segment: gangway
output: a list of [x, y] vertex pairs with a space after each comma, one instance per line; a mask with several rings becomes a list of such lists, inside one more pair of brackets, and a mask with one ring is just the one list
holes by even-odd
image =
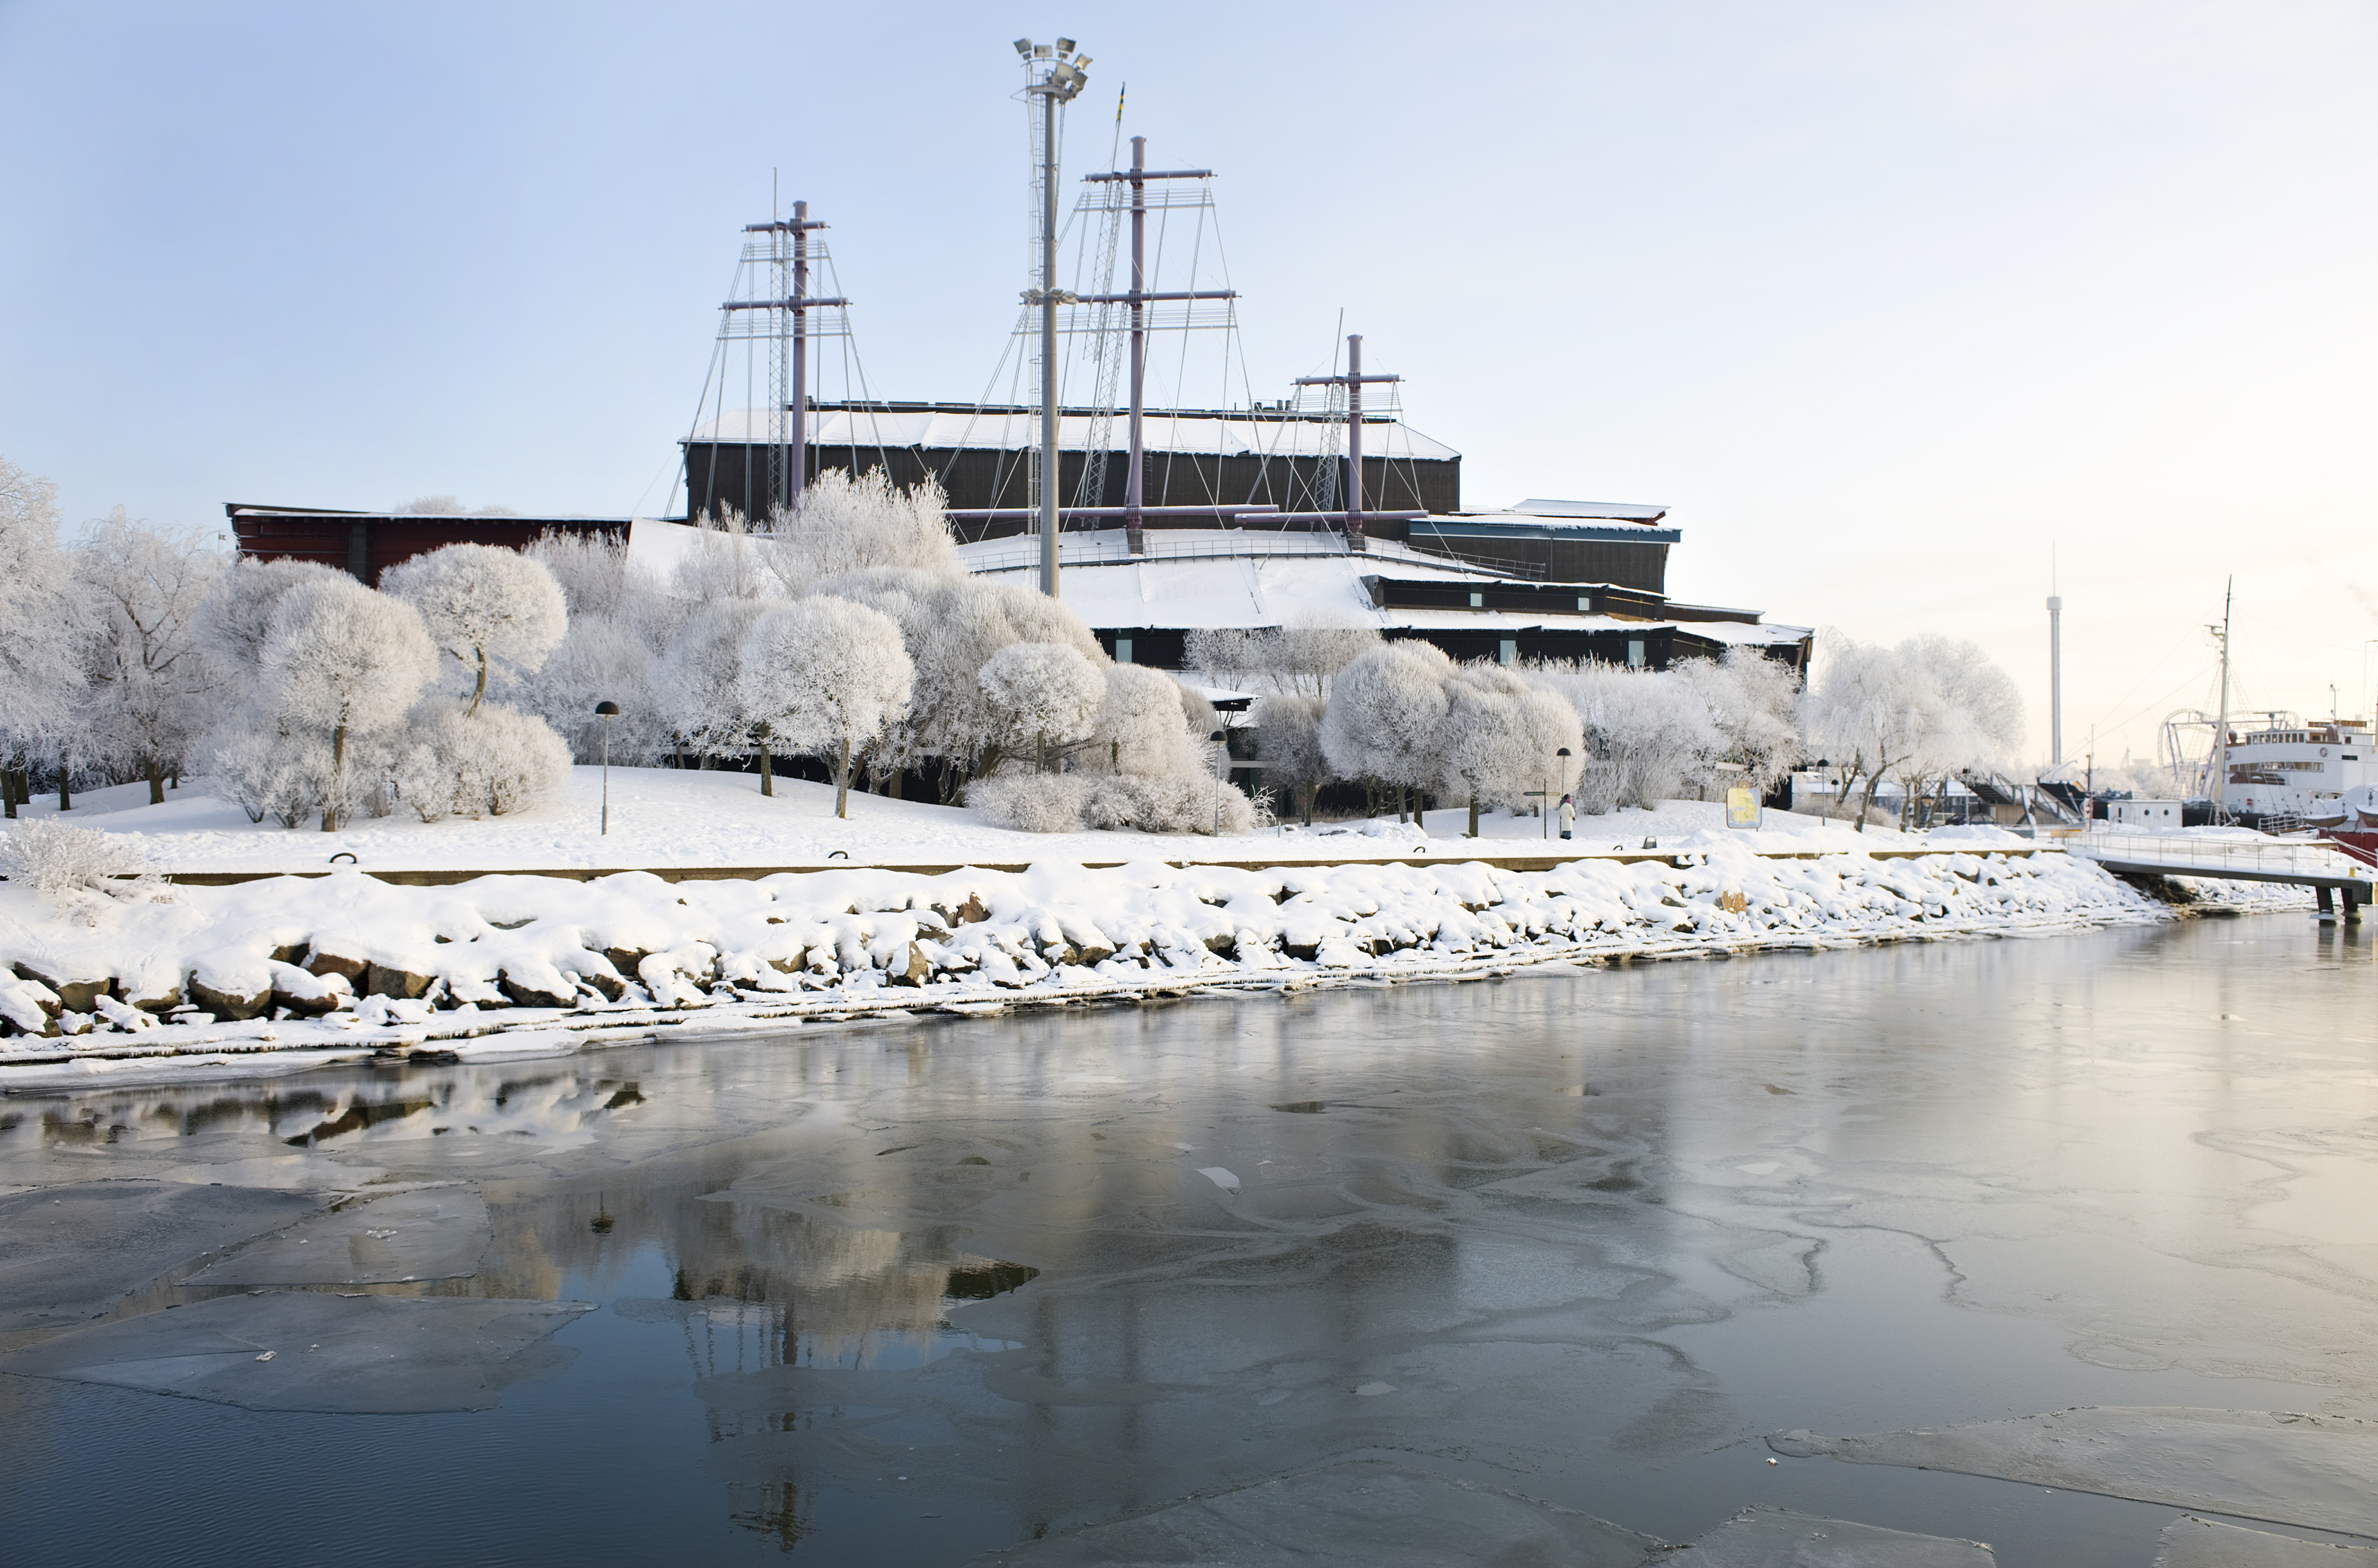
[[2072, 838], [2065, 845], [2069, 854], [2096, 861], [2111, 873], [2127, 876], [2188, 876], [2231, 880], [2292, 884], [2314, 888], [2323, 917], [2330, 916], [2334, 901], [2342, 903], [2345, 919], [2358, 922], [2360, 907], [2372, 903], [2378, 870], [2322, 842], [2267, 838], [2216, 838], [2186, 834], [2124, 833], [2098, 831]]

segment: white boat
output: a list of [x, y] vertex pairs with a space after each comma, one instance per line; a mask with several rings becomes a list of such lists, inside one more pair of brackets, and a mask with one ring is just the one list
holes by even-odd
[[2232, 723], [2224, 753], [2227, 774], [2226, 803], [2228, 810], [2251, 822], [2298, 821], [2308, 826], [2347, 825], [2346, 793], [2378, 783], [2378, 760], [2371, 722], [2356, 718], [2308, 722], [2288, 712], [2269, 712]]

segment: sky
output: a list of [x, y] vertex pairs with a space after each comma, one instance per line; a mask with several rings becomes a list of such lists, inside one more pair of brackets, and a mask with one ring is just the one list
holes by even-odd
[[1207, 6], [389, 5], [0, 3], [0, 454], [56, 481], [70, 521], [109, 509], [219, 532], [225, 501], [372, 509], [434, 493], [540, 513], [658, 511], [702, 390], [743, 225], [799, 196], [824, 220], [870, 389], [879, 397], [975, 401], [1004, 348], [1028, 267], [1026, 127], [1011, 38], [1074, 36], [1094, 62], [1067, 133], [1065, 186], [1107, 160], [1117, 97], [1157, 166], [1210, 166], [1254, 395], [1327, 367], [1341, 314], [1416, 428], [1464, 453], [1464, 502], [1478, 509], [1540, 496], [1671, 507], [1670, 593], [1878, 642], [1933, 632], [1977, 642], [2025, 691], [2034, 758], [2048, 750], [2047, 615], [2051, 575], [2065, 602], [2065, 753], [2151, 759], [2165, 713], [2213, 703], [2211, 623], [2234, 576], [2237, 705], [2369, 713], [2378, 699], [2378, 12], [2364, 3], [1805, 3]]

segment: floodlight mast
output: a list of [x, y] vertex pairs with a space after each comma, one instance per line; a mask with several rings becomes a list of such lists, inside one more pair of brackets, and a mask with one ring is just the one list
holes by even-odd
[[1073, 303], [1055, 287], [1057, 109], [1071, 101], [1087, 83], [1087, 56], [1068, 60], [1076, 48], [1072, 39], [1059, 39], [1054, 50], [1025, 38], [1015, 42], [1027, 72], [1025, 96], [1040, 100], [1042, 144], [1039, 277], [1037, 287], [1025, 297], [1039, 305], [1041, 317], [1041, 411], [1040, 450], [1036, 497], [1040, 533], [1040, 590], [1052, 598], [1059, 595], [1058, 506], [1059, 420], [1056, 355], [1056, 312], [1059, 303]]

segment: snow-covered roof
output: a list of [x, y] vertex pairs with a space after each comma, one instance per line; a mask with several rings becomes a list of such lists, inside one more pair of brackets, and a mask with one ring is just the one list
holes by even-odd
[[1574, 541], [1609, 541], [1675, 544], [1680, 538], [1680, 529], [1657, 527], [1649, 522], [1628, 520], [1554, 518], [1533, 513], [1510, 510], [1498, 512], [1469, 512], [1434, 515], [1411, 524], [1412, 529], [1432, 531], [1446, 537], [1523, 537]]
[[[1254, 628], [1278, 626], [1305, 614], [1329, 614], [1380, 627], [1481, 630], [1543, 628], [1582, 631], [1681, 628], [1711, 640], [1758, 646], [1797, 643], [1809, 628], [1732, 621], [1630, 619], [1598, 614], [1375, 605], [1364, 578], [1388, 572], [1399, 581], [1434, 580], [1475, 586], [1481, 573], [1403, 546], [1374, 540], [1363, 553], [1349, 553], [1339, 536], [1230, 530], [1147, 530], [1145, 556], [1132, 557], [1122, 530], [1068, 532], [1061, 536], [1061, 598], [1092, 628]], [[1037, 569], [1037, 545], [1030, 539], [1004, 538], [960, 547], [970, 571], [1027, 575]]]
[[1645, 523], [1656, 522], [1665, 516], [1668, 509], [1664, 505], [1654, 505], [1530, 498], [1505, 509], [1510, 513], [1543, 518], [1607, 520]]
[[[809, 416], [811, 444], [823, 447], [1027, 449], [1038, 443], [1038, 416], [1026, 412], [944, 407], [877, 410], [813, 409]], [[1344, 424], [1262, 412], [1148, 411], [1143, 420], [1143, 448], [1158, 452], [1292, 457], [1343, 455]], [[1364, 419], [1363, 436], [1364, 456], [1393, 460], [1455, 461], [1459, 453], [1395, 420]], [[691, 443], [766, 444], [771, 438], [770, 411], [763, 407], [729, 411], [691, 433]], [[1094, 420], [1090, 413], [1067, 412], [1058, 420], [1061, 449], [1087, 450]], [[1126, 421], [1120, 414], [1109, 420], [1106, 437], [1110, 449], [1123, 450], [1127, 439]]]

